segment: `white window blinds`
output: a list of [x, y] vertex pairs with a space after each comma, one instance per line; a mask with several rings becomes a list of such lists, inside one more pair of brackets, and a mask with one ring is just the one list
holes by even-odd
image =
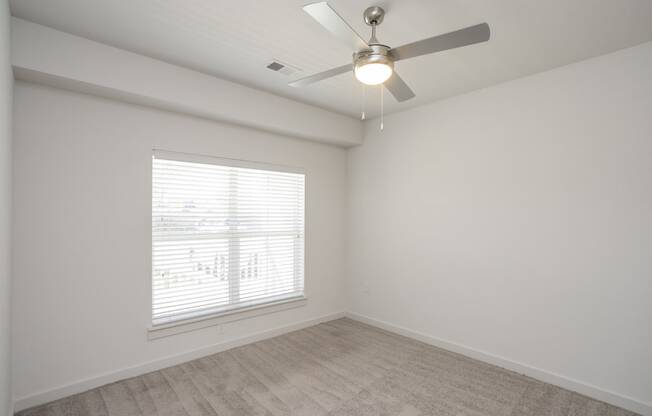
[[153, 160], [152, 218], [152, 318], [155, 325], [229, 311], [303, 296], [304, 278], [304, 189], [305, 175], [299, 172], [244, 162], [170, 153], [155, 153]]

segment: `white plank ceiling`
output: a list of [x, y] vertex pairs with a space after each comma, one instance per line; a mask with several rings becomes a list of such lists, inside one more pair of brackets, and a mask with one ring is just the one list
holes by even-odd
[[[358, 118], [362, 106], [361, 87], [352, 74], [345, 74], [300, 90], [286, 85], [293, 79], [350, 62], [351, 52], [302, 11], [301, 6], [310, 1], [288, 0], [12, 0], [12, 15], [63, 31], [281, 95]], [[378, 32], [379, 39], [392, 47], [482, 22], [490, 23], [492, 31], [491, 42], [396, 63], [397, 70], [417, 94], [415, 99], [399, 104], [387, 93], [384, 110], [389, 113], [539, 72], [652, 40], [652, 0], [388, 0], [375, 3], [369, 0], [329, 0], [330, 4], [366, 39], [370, 31], [362, 19], [362, 11], [374, 3], [387, 9], [387, 15]], [[298, 67], [301, 72], [291, 77], [265, 69], [273, 59]], [[377, 87], [368, 89], [365, 105], [370, 116], [378, 115], [379, 96]]]

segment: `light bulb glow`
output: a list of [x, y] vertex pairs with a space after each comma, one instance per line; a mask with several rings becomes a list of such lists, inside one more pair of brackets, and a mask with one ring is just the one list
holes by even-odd
[[389, 65], [382, 63], [366, 63], [368, 64], [360, 65], [355, 67], [355, 77], [361, 82], [368, 85], [377, 85], [386, 81], [393, 74], [393, 69]]

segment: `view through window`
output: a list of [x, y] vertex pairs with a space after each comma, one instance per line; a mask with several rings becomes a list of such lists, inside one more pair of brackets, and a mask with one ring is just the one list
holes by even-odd
[[153, 157], [152, 186], [152, 320], [155, 325], [226, 312], [303, 296], [304, 280], [304, 209], [305, 175], [298, 170], [268, 166], [259, 164], [164, 152], [157, 152]]

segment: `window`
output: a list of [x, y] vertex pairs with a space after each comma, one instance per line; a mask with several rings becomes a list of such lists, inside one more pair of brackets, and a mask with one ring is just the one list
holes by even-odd
[[250, 308], [303, 297], [304, 279], [304, 189], [305, 175], [297, 170], [244, 162], [156, 151], [153, 160], [152, 219], [152, 321], [154, 326], [178, 321]]

